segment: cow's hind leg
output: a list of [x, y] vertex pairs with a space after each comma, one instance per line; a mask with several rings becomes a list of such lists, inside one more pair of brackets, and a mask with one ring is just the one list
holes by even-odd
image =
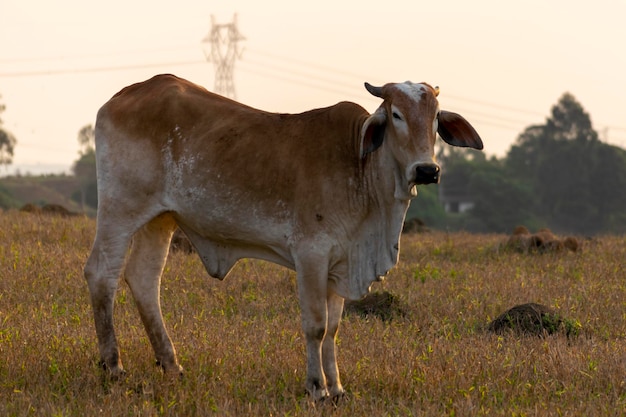
[[176, 227], [176, 223], [169, 214], [164, 214], [150, 221], [135, 234], [124, 276], [130, 287], [135, 300], [143, 323], [156, 356], [157, 363], [163, 368], [166, 373], [181, 374], [183, 369], [178, 363], [175, 350], [164, 324], [160, 304], [160, 285], [161, 277], [166, 260], [172, 235]]
[[328, 314], [326, 334], [322, 346], [322, 360], [329, 396], [334, 399], [342, 397], [344, 392], [340, 379], [336, 356], [336, 337], [343, 310], [344, 302], [343, 298], [331, 291], [329, 291], [327, 298], [327, 308]]
[[120, 377], [124, 372], [113, 324], [113, 312], [115, 296], [118, 286], [119, 278], [131, 237], [131, 233], [128, 229], [109, 227], [99, 227], [94, 242], [91, 253], [84, 268], [84, 274], [89, 287], [101, 360], [113, 379]]

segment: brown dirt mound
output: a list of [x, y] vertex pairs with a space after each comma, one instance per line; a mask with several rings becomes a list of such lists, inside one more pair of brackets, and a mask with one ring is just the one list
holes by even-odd
[[540, 304], [532, 303], [528, 303], [515, 306], [499, 316], [489, 324], [488, 330], [497, 334], [503, 334], [509, 332], [517, 334], [527, 334], [539, 336], [561, 332], [569, 336], [576, 335], [580, 329], [580, 325], [570, 320], [563, 319], [559, 314], [549, 307]]
[[79, 214], [69, 210], [63, 206], [58, 204], [46, 204], [40, 207], [40, 206], [30, 203], [28, 203], [20, 208], [20, 211], [25, 212], [39, 214], [47, 214], [60, 216], [65, 217], [77, 216]]
[[27, 203], [19, 209], [20, 211], [30, 213], [40, 213], [42, 212], [41, 207], [38, 206], [31, 203]]
[[412, 218], [405, 221], [403, 225], [402, 233], [425, 233], [430, 231], [423, 221], [418, 218]]
[[44, 213], [62, 216], [63, 217], [69, 217], [78, 215], [78, 213], [73, 212], [64, 207], [64, 206], [56, 204], [45, 204], [42, 208], [42, 212]]
[[562, 239], [554, 235], [549, 229], [543, 228], [533, 234], [524, 226], [517, 226], [504, 245], [505, 249], [523, 253], [559, 253], [568, 250], [575, 252], [582, 250], [582, 243], [576, 238], [571, 236]]
[[386, 291], [382, 292], [375, 292], [369, 294], [361, 300], [354, 301], [346, 300], [344, 308], [344, 315], [356, 314], [364, 318], [371, 316], [375, 316], [384, 321], [390, 321], [394, 318], [399, 317], [404, 317], [406, 314], [406, 308], [402, 302], [394, 295]]

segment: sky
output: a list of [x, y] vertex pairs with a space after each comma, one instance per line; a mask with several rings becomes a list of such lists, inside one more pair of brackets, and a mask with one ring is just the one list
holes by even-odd
[[626, 0], [528, 0], [520, 3], [497, 0], [388, 1], [318, 0], [314, 2], [239, 0], [118, 1], [60, 0], [49, 2], [30, 0], [0, 0], [0, 103], [7, 107], [1, 115], [3, 127], [17, 138], [13, 164], [0, 175], [15, 173], [70, 173], [72, 163], [79, 158], [78, 130], [94, 122], [98, 108], [123, 87], [161, 73], [172, 73], [214, 90], [215, 67], [204, 55], [211, 47], [202, 43], [214, 23], [235, 23], [244, 40], [236, 42], [240, 53], [233, 71], [237, 101], [267, 111], [296, 113], [346, 100], [357, 102], [373, 113], [381, 101], [365, 92], [363, 81], [376, 85], [409, 80], [440, 86], [439, 107], [462, 114], [481, 134], [487, 155], [503, 156], [526, 127], [544, 123], [552, 108], [566, 92], [572, 93], [589, 115], [602, 140], [626, 148]]

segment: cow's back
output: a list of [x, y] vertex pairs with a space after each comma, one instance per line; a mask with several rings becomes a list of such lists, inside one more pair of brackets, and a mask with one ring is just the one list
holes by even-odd
[[[206, 159], [209, 152], [215, 153], [224, 166], [246, 162], [248, 172], [256, 172], [254, 158], [266, 169], [279, 166], [283, 163], [306, 165], [313, 165], [316, 159], [328, 162], [332, 167], [343, 161], [353, 164], [358, 163], [358, 136], [360, 127], [367, 114], [363, 108], [353, 103], [344, 102], [331, 107], [313, 110], [298, 114], [283, 114], [261, 111], [212, 93], [197, 85], [171, 75], [158, 75], [149, 80], [126, 87], [110, 99], [99, 111], [96, 128], [102, 131], [110, 129], [115, 132], [104, 135], [110, 146], [129, 147], [129, 141], [146, 141], [145, 146], [162, 149], [169, 145], [176, 156], [192, 151]], [[117, 140], [125, 142], [119, 145], [113, 145]]]

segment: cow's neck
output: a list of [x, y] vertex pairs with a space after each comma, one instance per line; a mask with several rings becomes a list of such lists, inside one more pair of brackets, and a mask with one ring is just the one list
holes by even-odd
[[395, 162], [391, 160], [390, 154], [383, 149], [379, 150], [383, 152], [375, 152], [369, 156], [365, 163], [363, 174], [365, 186], [368, 198], [362, 200], [365, 204], [363, 211], [363, 223], [355, 230], [356, 235], [349, 248], [349, 285], [347, 298], [357, 299], [367, 294], [372, 283], [379, 277], [384, 277], [388, 271], [397, 264], [400, 245], [400, 237], [409, 201], [395, 197], [399, 194], [395, 188], [400, 183], [397, 177]]

